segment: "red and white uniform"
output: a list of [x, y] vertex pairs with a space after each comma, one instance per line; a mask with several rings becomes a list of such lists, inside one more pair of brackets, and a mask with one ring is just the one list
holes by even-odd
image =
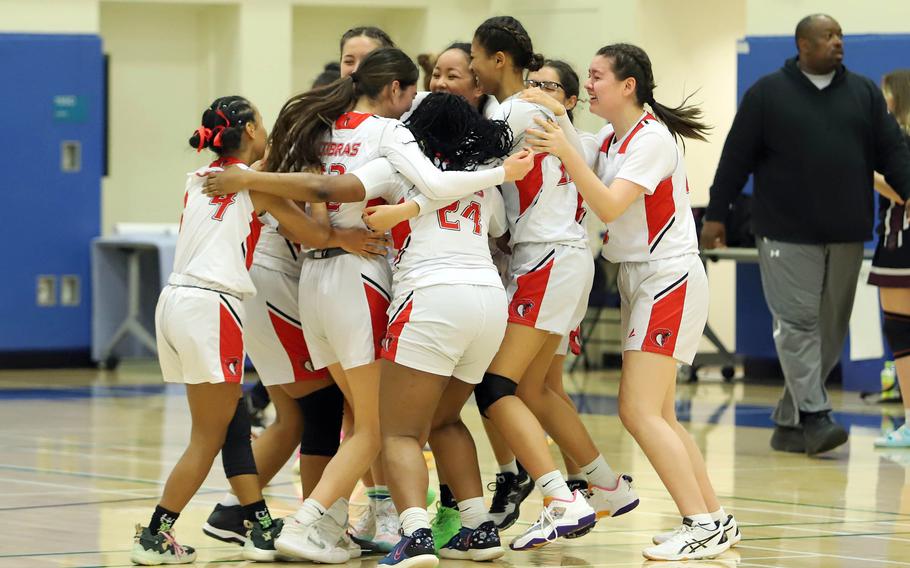
[[637, 350], [664, 354], [690, 365], [694, 357], [707, 319], [708, 303], [708, 287], [704, 267], [698, 255], [697, 238], [691, 207], [683, 156], [671, 133], [649, 113], [645, 113], [637, 124], [621, 139], [616, 139], [611, 126], [604, 127], [599, 136], [603, 141], [594, 170], [608, 187], [617, 179], [624, 179], [645, 187], [645, 192], [616, 220], [608, 225], [602, 254], [608, 261], [621, 263], [618, 284], [622, 302], [621, 315], [625, 350]]
[[[379, 356], [380, 344], [387, 325], [386, 311], [391, 300], [391, 275], [388, 263], [383, 257], [366, 259], [344, 254], [326, 259], [304, 259], [300, 282], [300, 300], [301, 320], [315, 368], [320, 368], [338, 361], [345, 370], [370, 363]], [[504, 172], [501, 167], [479, 172], [441, 172], [423, 154], [410, 131], [397, 120], [356, 112], [347, 112], [336, 120], [329, 138], [322, 146], [323, 167], [328, 174], [356, 173], [356, 169], [379, 157], [386, 157], [391, 165], [428, 197], [438, 199], [462, 196], [503, 182]], [[374, 190], [360, 203], [328, 203], [331, 225], [344, 228], [365, 227], [360, 216], [367, 202], [384, 197], [380, 193], [387, 189]]]
[[247, 350], [262, 383], [270, 386], [323, 378], [327, 376], [327, 371], [314, 369], [301, 325], [298, 302], [299, 279], [303, 257], [301, 247], [280, 235], [277, 230], [278, 222], [269, 215], [263, 215], [264, 224], [255, 253], [255, 260], [249, 272], [258, 294], [244, 300], [246, 315], [245, 337]]
[[[508, 274], [509, 322], [528, 326], [565, 336], [578, 326], [584, 316], [593, 279], [593, 259], [588, 249], [586, 232], [577, 220], [581, 206], [577, 190], [557, 157], [546, 154], [536, 154], [533, 170], [523, 180], [501, 184], [510, 231], [512, 252]], [[507, 121], [513, 134], [513, 149], [524, 147], [525, 131], [529, 128], [539, 128], [533, 118], [556, 119], [546, 108], [521, 99], [516, 95], [502, 102], [494, 118]]]
[[234, 163], [243, 168], [247, 167], [230, 159], [223, 159], [188, 175], [180, 233], [178, 237], [173, 272], [158, 301], [155, 317], [158, 353], [164, 379], [168, 382], [200, 383], [240, 382], [243, 376], [244, 354], [242, 323], [244, 315], [242, 300], [257, 294], [249, 272], [262, 225], [247, 191], [221, 197], [207, 197], [201, 192], [207, 171], [220, 171], [224, 166]]
[[[479, 383], [500, 346], [506, 328], [507, 302], [501, 279], [490, 255], [487, 236], [500, 237], [507, 228], [503, 200], [496, 187], [477, 192], [455, 201], [433, 201], [421, 206], [421, 215], [395, 226], [391, 231], [396, 252], [393, 262], [394, 298], [389, 308], [389, 326], [382, 344], [382, 357], [407, 367], [442, 376], [451, 376], [468, 383]], [[419, 191], [399, 176], [369, 178], [360, 173], [361, 179], [369, 191], [383, 187], [390, 199], [397, 203], [421, 198]]]

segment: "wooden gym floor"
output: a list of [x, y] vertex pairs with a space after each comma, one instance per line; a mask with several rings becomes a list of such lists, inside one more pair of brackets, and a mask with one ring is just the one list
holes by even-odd
[[[850, 444], [820, 459], [769, 451], [770, 412], [780, 387], [737, 383], [727, 385], [709, 378], [696, 385], [679, 385], [678, 410], [702, 448], [717, 489], [727, 510], [735, 514], [745, 537], [739, 546], [715, 561], [681, 563], [645, 563], [640, 552], [656, 531], [671, 528], [679, 521], [672, 502], [647, 461], [616, 418], [616, 373], [580, 373], [567, 376], [567, 388], [586, 393], [576, 399], [587, 426], [614, 469], [632, 474], [643, 504], [627, 516], [601, 521], [594, 532], [579, 540], [561, 541], [534, 552], [508, 552], [500, 564], [511, 567], [558, 566], [638, 567], [644, 565], [726, 567], [808, 567], [910, 566], [910, 451], [876, 451], [871, 442], [883, 427], [893, 427], [887, 413], [903, 415], [899, 406], [865, 406], [854, 393], [832, 393], [838, 420], [851, 428]], [[127, 363], [117, 371], [2, 371], [0, 380], [0, 567], [128, 567], [134, 524], [147, 522], [169, 470], [184, 448], [189, 430], [189, 418], [181, 386], [163, 386], [155, 363]], [[199, 528], [226, 488], [219, 461], [177, 524], [178, 539], [199, 549], [199, 566], [242, 566], [238, 548], [205, 537]], [[289, 514], [297, 507], [299, 487], [288, 464], [265, 493], [275, 514]], [[463, 415], [476, 436], [485, 481], [493, 479], [496, 468], [474, 408], [467, 408]], [[539, 509], [540, 496], [534, 493], [523, 508], [522, 522], [531, 522]], [[374, 556], [350, 562], [351, 566], [370, 568], [380, 559]], [[504, 541], [522, 527], [518, 525], [506, 532]]]

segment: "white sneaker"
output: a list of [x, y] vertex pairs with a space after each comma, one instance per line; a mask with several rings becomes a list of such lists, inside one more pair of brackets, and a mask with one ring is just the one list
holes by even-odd
[[[321, 531], [327, 541], [334, 538], [337, 542], [337, 547], [342, 549], [348, 552], [350, 558], [357, 558], [361, 556], [362, 550], [359, 544], [354, 543], [347, 532], [347, 510], [348, 504], [347, 500], [339, 499], [326, 513], [318, 522], [324, 523], [324, 530]], [[344, 521], [340, 522], [333, 516], [333, 512], [339, 517], [343, 517]]]
[[355, 524], [351, 527], [350, 532], [351, 536], [356, 539], [367, 542], [371, 542], [376, 534], [376, 517], [375, 500], [370, 499], [367, 508], [361, 515]]
[[608, 489], [589, 483], [588, 496], [588, 502], [596, 512], [597, 519], [620, 516], [636, 508], [639, 503], [639, 497], [631, 486], [632, 478], [627, 475], [621, 475], [618, 479], [614, 489]]
[[[732, 515], [728, 514], [726, 521], [722, 524], [731, 548], [741, 541], [741, 534], [735, 519]], [[677, 529], [655, 535], [652, 539], [652, 541], [655, 545], [659, 545], [673, 537], [675, 533], [683, 528], [682, 524]]]
[[[350, 558], [348, 551], [337, 546], [340, 538], [337, 534], [333, 539], [326, 522], [316, 522], [309, 525], [302, 524], [292, 516], [286, 518], [280, 535], [275, 541], [276, 550], [282, 554], [298, 559], [302, 559], [329, 564], [339, 564], [346, 563]], [[325, 516], [320, 521], [324, 520]]]
[[381, 552], [390, 552], [398, 543], [401, 539], [400, 532], [400, 524], [399, 517], [392, 499], [389, 498], [376, 501], [376, 532], [372, 540]]
[[681, 525], [670, 538], [662, 543], [642, 550], [644, 557], [650, 560], [677, 561], [708, 559], [714, 558], [730, 548], [730, 542], [721, 524], [716, 522], [711, 525], [703, 525], [695, 524], [690, 518], [686, 517]]
[[571, 501], [549, 498], [545, 498], [545, 507], [536, 523], [529, 527], [525, 532], [514, 539], [510, 544], [511, 550], [524, 550], [543, 546], [552, 542], [558, 538], [576, 532], [596, 523], [596, 512], [588, 503], [582, 494], [577, 490], [573, 492]]

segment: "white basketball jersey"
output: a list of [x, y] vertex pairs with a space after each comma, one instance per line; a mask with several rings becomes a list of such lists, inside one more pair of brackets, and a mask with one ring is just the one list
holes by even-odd
[[248, 191], [217, 197], [207, 197], [202, 192], [206, 173], [212, 171], [222, 171], [225, 166], [233, 164], [241, 168], [248, 168], [243, 164], [228, 158], [215, 161], [208, 166], [188, 174], [181, 225], [176, 247], [173, 272], [169, 279], [169, 284], [206, 288], [228, 293], [241, 299], [255, 294], [256, 290], [249, 276], [249, 272], [262, 224], [256, 213]]
[[[529, 242], [544, 243], [586, 243], [586, 233], [576, 220], [580, 203], [577, 190], [557, 157], [546, 154], [536, 154], [533, 170], [521, 181], [503, 183], [502, 188], [512, 244]], [[543, 107], [521, 99], [516, 95], [503, 101], [492, 118], [507, 121], [513, 136], [513, 152], [525, 146], [525, 131], [529, 128], [539, 128], [533, 117], [555, 120], [555, 116]]]
[[[421, 215], [399, 224], [391, 230], [395, 252], [393, 263], [393, 285], [396, 296], [414, 289], [442, 284], [468, 284], [492, 286], [502, 288], [502, 281], [491, 259], [488, 238], [501, 236], [507, 229], [503, 201], [498, 189], [494, 187], [480, 191], [456, 201], [432, 200], [422, 202]], [[394, 204], [423, 197], [415, 186], [398, 173], [388, 179], [365, 183], [369, 194], [382, 193]]]
[[644, 187], [646, 191], [615, 221], [608, 224], [602, 252], [604, 258], [612, 262], [643, 262], [698, 253], [698, 243], [691, 206], [683, 156], [672, 134], [649, 113], [645, 113], [637, 124], [622, 139], [616, 139], [612, 126], [607, 126], [598, 134], [602, 142], [594, 170], [608, 187], [617, 179], [624, 179]]
[[299, 278], [303, 256], [301, 245], [293, 242], [281, 235], [277, 230], [279, 223], [269, 213], [261, 216], [263, 225], [258, 243], [255, 252], [254, 264], [273, 270], [278, 271], [295, 278]]

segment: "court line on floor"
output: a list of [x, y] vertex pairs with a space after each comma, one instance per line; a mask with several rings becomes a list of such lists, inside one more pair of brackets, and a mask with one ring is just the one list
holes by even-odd
[[[848, 560], [872, 562], [902, 566], [910, 566], [910, 562], [902, 562], [890, 560], [885, 560], [839, 555], [824, 553], [804, 553], [808, 555], [821, 558], [832, 558]], [[803, 551], [783, 550], [779, 548], [773, 548], [750, 545], [745, 545], [741, 543], [738, 546], [743, 549], [749, 549], [760, 550], [797, 554]], [[756, 561], [760, 561], [760, 559], [753, 559]]]

